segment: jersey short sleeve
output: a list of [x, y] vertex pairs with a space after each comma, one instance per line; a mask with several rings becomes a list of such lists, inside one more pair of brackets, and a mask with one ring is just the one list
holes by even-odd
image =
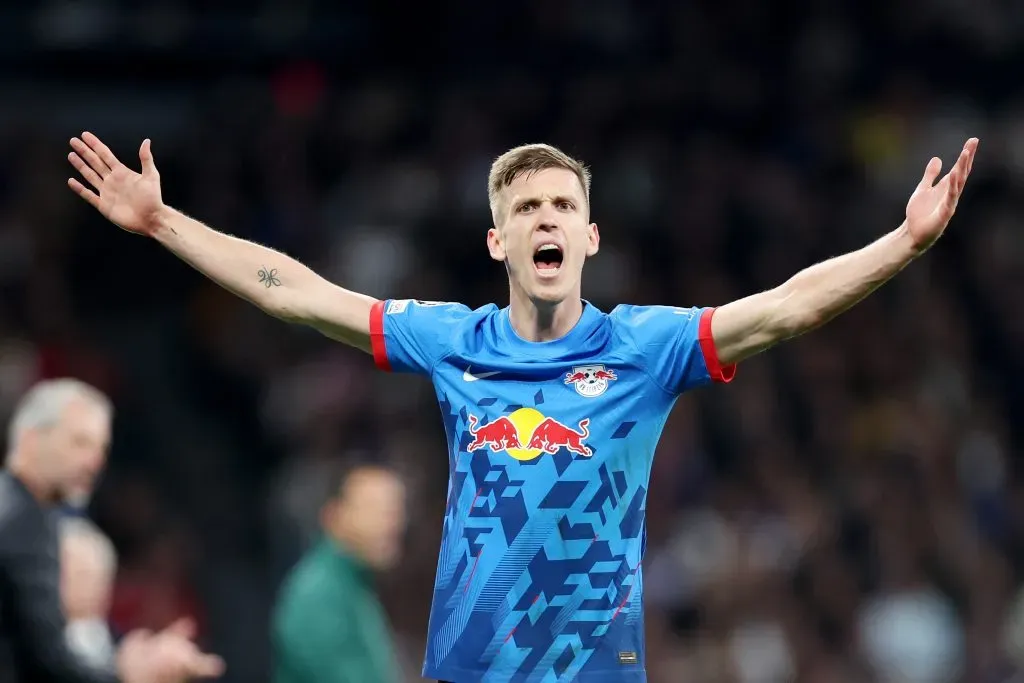
[[395, 299], [376, 302], [371, 309], [370, 324], [371, 347], [376, 365], [381, 369], [387, 371], [430, 374], [437, 362], [447, 355], [450, 349], [455, 326], [471, 312], [464, 304]]
[[680, 393], [712, 381], [725, 383], [732, 380], [736, 371], [736, 365], [724, 365], [720, 362], [711, 332], [711, 322], [715, 309], [706, 307], [684, 308], [661, 306], [620, 306], [616, 312], [619, 324], [624, 326], [641, 356], [641, 361], [654, 380], [671, 393]]

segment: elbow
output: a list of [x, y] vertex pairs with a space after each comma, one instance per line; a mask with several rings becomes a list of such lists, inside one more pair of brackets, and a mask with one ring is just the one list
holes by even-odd
[[309, 313], [301, 304], [300, 298], [285, 288], [280, 288], [275, 291], [261, 292], [262, 296], [251, 300], [264, 313], [282, 321], [290, 323], [303, 323], [309, 319]]
[[287, 306], [275, 305], [276, 306], [261, 307], [264, 312], [273, 317], [284, 322], [292, 324], [311, 324], [308, 316], [292, 307]]
[[827, 322], [827, 318], [818, 311], [812, 311], [803, 310], [790, 313], [784, 316], [777, 326], [776, 335], [780, 341], [796, 337], [815, 329], [823, 325]]

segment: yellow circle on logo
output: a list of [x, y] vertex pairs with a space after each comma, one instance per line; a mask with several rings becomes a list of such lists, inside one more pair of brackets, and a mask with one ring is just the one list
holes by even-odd
[[508, 415], [509, 420], [515, 425], [517, 434], [521, 448], [507, 448], [506, 452], [512, 457], [520, 461], [528, 461], [537, 458], [543, 452], [538, 448], [526, 448], [537, 427], [543, 422], [545, 416], [536, 409], [526, 407], [517, 410]]

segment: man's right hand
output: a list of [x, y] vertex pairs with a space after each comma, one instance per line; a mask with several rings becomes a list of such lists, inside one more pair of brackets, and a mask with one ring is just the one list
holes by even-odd
[[164, 207], [161, 194], [160, 178], [154, 162], [149, 139], [144, 140], [139, 151], [142, 172], [138, 173], [126, 167], [100, 139], [86, 131], [81, 138], [72, 138], [70, 142], [73, 151], [67, 158], [93, 189], [87, 187], [77, 179], [69, 178], [68, 186], [110, 221], [127, 231], [150, 236], [157, 230], [159, 213]]
[[93, 134], [87, 132], [70, 142], [74, 151], [67, 157], [92, 189], [76, 179], [68, 179], [68, 186], [108, 219], [126, 231], [153, 237], [162, 245], [217, 283], [280, 319], [313, 327], [328, 336], [366, 352], [372, 352], [370, 340], [370, 313], [377, 299], [341, 288], [329, 282], [299, 262], [269, 248], [216, 231], [164, 204], [161, 195], [160, 178], [154, 163], [149, 140], [143, 142], [140, 149], [141, 174], [129, 169]]
[[182, 619], [156, 634], [141, 630], [132, 631], [124, 639], [117, 652], [117, 668], [120, 679], [125, 683], [181, 683], [200, 678], [216, 678], [223, 674], [224, 664], [220, 657], [202, 652], [192, 640], [195, 628], [194, 623], [187, 619]]

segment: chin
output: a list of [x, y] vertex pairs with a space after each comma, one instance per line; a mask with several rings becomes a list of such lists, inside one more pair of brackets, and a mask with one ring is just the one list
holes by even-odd
[[394, 568], [398, 563], [400, 559], [400, 552], [396, 549], [390, 549], [377, 555], [371, 562], [372, 566], [379, 571], [386, 571]]
[[563, 272], [553, 277], [542, 277], [538, 274], [531, 284], [530, 299], [536, 303], [541, 303], [551, 305], [557, 305], [570, 298], [574, 291], [574, 282]]

